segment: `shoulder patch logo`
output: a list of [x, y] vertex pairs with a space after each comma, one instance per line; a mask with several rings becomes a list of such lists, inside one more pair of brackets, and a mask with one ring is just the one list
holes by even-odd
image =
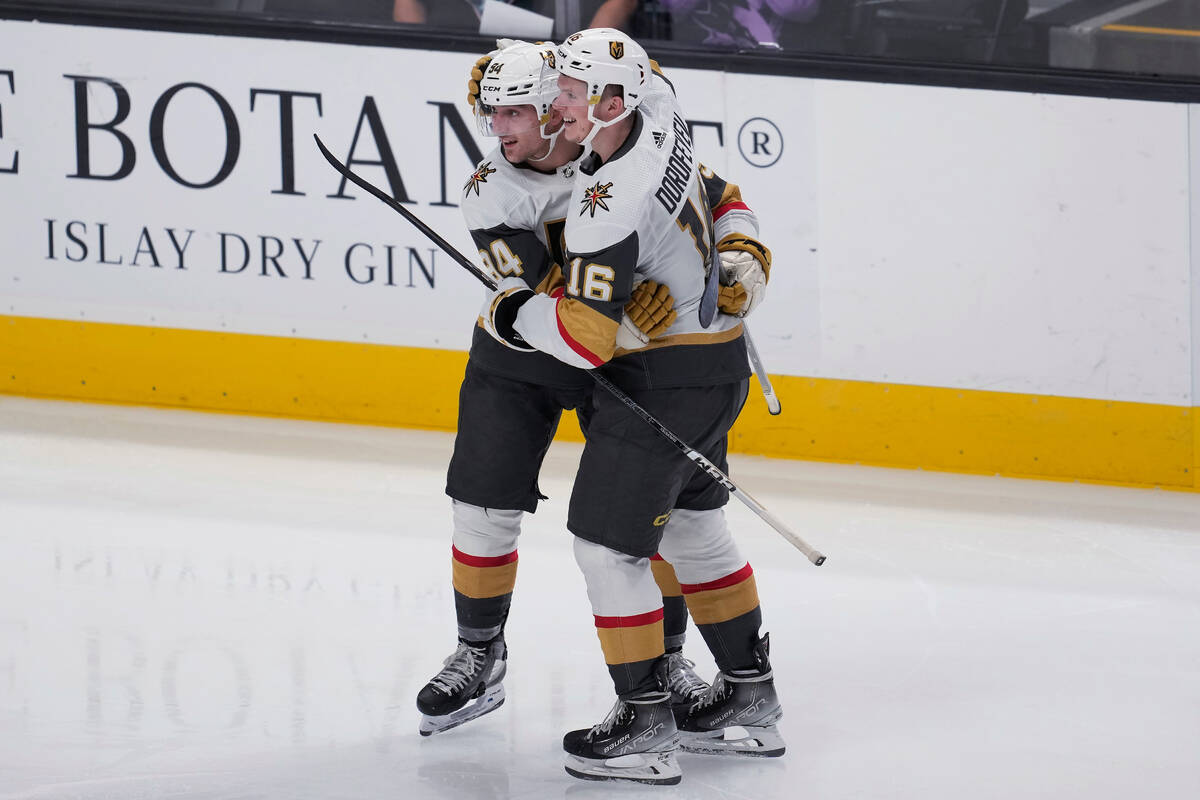
[[663, 131], [656, 131], [652, 131], [652, 137], [657, 149], [661, 150], [666, 142], [667, 134]]
[[613, 185], [613, 182], [603, 183], [597, 182], [595, 185], [586, 189], [582, 201], [582, 206], [579, 216], [582, 216], [586, 212], [590, 212], [590, 217], [594, 218], [596, 209], [600, 208], [606, 211], [610, 210], [604, 200], [612, 199], [612, 195], [608, 193]]
[[610, 54], [614, 60], [618, 60], [624, 57], [624, 43], [620, 41], [610, 41], [609, 46]]
[[483, 162], [477, 169], [468, 180], [464, 186], [464, 195], [469, 195], [472, 189], [478, 197], [480, 194], [480, 184], [488, 182], [486, 177], [498, 171], [490, 166], [490, 162]]

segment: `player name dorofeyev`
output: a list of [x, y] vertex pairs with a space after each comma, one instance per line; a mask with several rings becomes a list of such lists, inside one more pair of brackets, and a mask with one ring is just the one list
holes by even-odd
[[673, 120], [675, 140], [661, 185], [654, 195], [670, 215], [674, 213], [679, 203], [686, 194], [695, 170], [693, 155], [693, 147], [686, 122], [676, 113]]

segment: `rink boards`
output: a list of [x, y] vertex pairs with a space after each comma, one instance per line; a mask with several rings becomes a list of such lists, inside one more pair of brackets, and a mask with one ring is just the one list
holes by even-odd
[[[1196, 420], [1200, 239], [1193, 199], [1200, 176], [1188, 150], [1200, 151], [1200, 116], [1188, 105], [675, 70], [668, 64], [703, 160], [742, 188], [776, 257], [769, 299], [751, 321], [754, 335], [785, 409], [777, 418], [753, 395], [731, 442], [736, 451], [776, 456], [1195, 489], [1200, 433]], [[465, 352], [482, 293], [471, 277], [389, 209], [340, 181], [311, 145], [312, 132], [469, 255], [473, 250], [456, 208], [464, 179], [488, 148], [461, 104], [464, 54], [0, 21], [0, 310], [0, 392], [452, 430]]]

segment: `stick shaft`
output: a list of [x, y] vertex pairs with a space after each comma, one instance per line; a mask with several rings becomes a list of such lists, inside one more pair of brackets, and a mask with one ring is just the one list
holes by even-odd
[[770, 414], [777, 415], [781, 413], [781, 406], [765, 369], [746, 323], [743, 320], [743, 327], [749, 358], [759, 383]]

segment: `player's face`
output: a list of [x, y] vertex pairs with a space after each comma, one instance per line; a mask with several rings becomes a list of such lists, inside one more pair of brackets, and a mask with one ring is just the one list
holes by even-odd
[[510, 163], [519, 163], [528, 159], [544, 155], [548, 142], [540, 135], [538, 115], [535, 108], [530, 104], [520, 106], [499, 106], [494, 109], [491, 116], [491, 125], [493, 133], [499, 138], [504, 156]]
[[584, 81], [561, 74], [558, 79], [559, 94], [552, 105], [560, 111], [564, 121], [563, 134], [572, 143], [582, 143], [595, 124], [588, 119], [588, 105], [587, 85]]

